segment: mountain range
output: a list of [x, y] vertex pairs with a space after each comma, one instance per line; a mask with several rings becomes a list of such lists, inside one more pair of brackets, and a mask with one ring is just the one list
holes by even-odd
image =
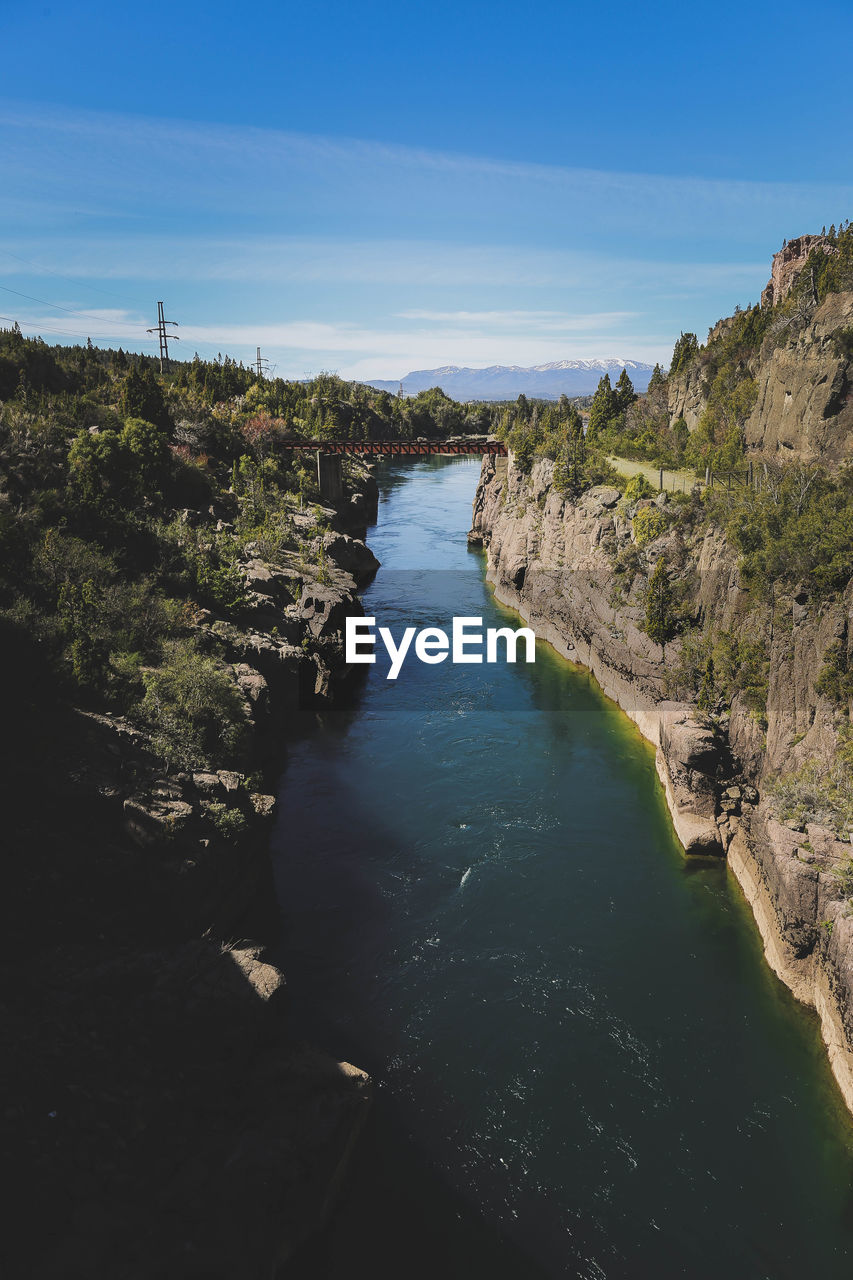
[[646, 389], [653, 366], [636, 360], [609, 358], [590, 360], [565, 360], [528, 367], [495, 365], [480, 369], [449, 365], [427, 370], [412, 371], [400, 380], [366, 380], [367, 385], [397, 394], [402, 382], [403, 395], [414, 395], [423, 390], [438, 386], [449, 396], [460, 401], [490, 401], [514, 399], [520, 394], [543, 399], [558, 399], [560, 395], [575, 396], [593, 394], [602, 375], [609, 373], [613, 384], [625, 367], [638, 393]]

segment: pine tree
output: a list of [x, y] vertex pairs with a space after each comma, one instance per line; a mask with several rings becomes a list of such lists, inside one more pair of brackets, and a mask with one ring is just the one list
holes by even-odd
[[608, 426], [618, 412], [616, 400], [616, 395], [611, 386], [609, 374], [606, 373], [599, 382], [591, 404], [587, 432], [587, 436], [589, 440], [595, 439], [598, 434]]
[[707, 659], [705, 671], [697, 702], [699, 709], [708, 712], [712, 711], [716, 701], [716, 689], [713, 657], [709, 655]]
[[663, 386], [666, 381], [666, 377], [660, 364], [656, 362], [647, 387], [648, 392], [652, 392]]
[[698, 352], [699, 346], [696, 334], [682, 332], [675, 344], [670, 370], [670, 375], [677, 373], [689, 363]]
[[119, 404], [122, 418], [140, 418], [160, 426], [168, 426], [169, 420], [162, 390], [155, 376], [148, 367], [139, 368], [133, 365], [125, 378], [121, 391]]
[[636, 401], [637, 397], [631, 380], [627, 372], [627, 369], [623, 368], [618, 379], [614, 393], [619, 412], [625, 412], [630, 405]]
[[662, 653], [665, 653], [665, 644], [672, 634], [674, 621], [672, 591], [664, 558], [660, 557], [649, 582], [646, 594], [646, 607], [645, 630], [650, 639], [661, 645]]

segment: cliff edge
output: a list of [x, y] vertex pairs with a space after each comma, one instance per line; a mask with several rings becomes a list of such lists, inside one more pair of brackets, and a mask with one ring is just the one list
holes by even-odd
[[[720, 528], [701, 519], [698, 492], [681, 506], [679, 521], [662, 519], [663, 531], [649, 540], [638, 539], [634, 523], [639, 510], [667, 510], [667, 494], [629, 503], [615, 486], [598, 485], [571, 499], [557, 490], [554, 462], [542, 457], [524, 470], [510, 452], [509, 458], [485, 458], [475, 499], [470, 542], [486, 547], [488, 577], [499, 600], [514, 609], [563, 656], [587, 668], [656, 748], [657, 766], [677, 835], [689, 855], [726, 856], [754, 911], [769, 963], [800, 999], [817, 1010], [833, 1070], [848, 1106], [853, 1110], [853, 915], [837, 870], [850, 851], [830, 826], [781, 822], [766, 780], [813, 758], [830, 758], [839, 741], [834, 705], [815, 688], [829, 648], [850, 645], [849, 617], [853, 616], [853, 579], [839, 600], [812, 600], [802, 591], [774, 601], [772, 607], [757, 606], [741, 580], [738, 559]], [[644, 629], [647, 584], [653, 564], [664, 557], [682, 616], [764, 666], [767, 697], [759, 713], [752, 688], [745, 678], [719, 715], [700, 710], [680, 640], [654, 643]]]

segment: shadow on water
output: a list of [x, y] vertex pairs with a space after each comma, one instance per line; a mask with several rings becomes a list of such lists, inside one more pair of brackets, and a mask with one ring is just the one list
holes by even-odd
[[[383, 893], [367, 852], [392, 850], [417, 871], [419, 856], [415, 849], [400, 849], [398, 837], [365, 806], [332, 765], [338, 746], [358, 720], [364, 689], [354, 688], [346, 707], [304, 721], [301, 737], [316, 751], [311, 773], [329, 781], [329, 792], [311, 793], [310, 802], [290, 810], [273, 837], [278, 856], [288, 857], [287, 874], [278, 877], [283, 923], [281, 940], [270, 956], [297, 979], [290, 987], [291, 1018], [303, 1036], [336, 1057], [354, 1062], [370, 1072], [377, 1086], [374, 1105], [347, 1176], [346, 1189], [322, 1238], [312, 1240], [286, 1271], [291, 1280], [335, 1280], [368, 1270], [373, 1280], [433, 1280], [438, 1275], [454, 1280], [485, 1276], [493, 1280], [547, 1280], [547, 1272], [476, 1207], [476, 1187], [468, 1198], [450, 1185], [423, 1147], [409, 1132], [404, 1112], [382, 1078], [395, 1046], [381, 1004], [366, 998], [366, 974], [372, 967], [370, 951], [393, 953], [398, 947], [398, 922], [393, 901]], [[316, 814], [323, 813], [323, 834], [318, 848]]]

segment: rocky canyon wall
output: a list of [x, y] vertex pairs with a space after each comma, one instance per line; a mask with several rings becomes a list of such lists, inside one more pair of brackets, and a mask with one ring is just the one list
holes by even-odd
[[833, 1069], [848, 1105], [853, 1109], [853, 920], [832, 869], [849, 850], [830, 830], [813, 826], [801, 832], [779, 822], [764, 783], [775, 770], [795, 768], [811, 756], [830, 756], [837, 742], [832, 707], [814, 689], [829, 644], [849, 636], [853, 583], [841, 602], [819, 605], [802, 596], [761, 614], [741, 586], [736, 559], [719, 529], [705, 528], [679, 546], [677, 533], [667, 533], [645, 550], [650, 564], [666, 551], [678, 576], [691, 583], [692, 605], [700, 625], [759, 638], [771, 657], [765, 728], [739, 695], [727, 713], [711, 721], [673, 685], [674, 641], [663, 651], [642, 630], [644, 611], [641, 589], [620, 590], [614, 568], [617, 555], [632, 542], [631, 521], [617, 489], [599, 486], [571, 502], [552, 486], [553, 463], [541, 459], [527, 476], [509, 459], [485, 458], [475, 501], [470, 541], [486, 548], [488, 577], [499, 600], [519, 612], [561, 655], [587, 668], [656, 748], [657, 767], [679, 840], [689, 854], [727, 856], [761, 929], [768, 961], [799, 998], [817, 1009]]

